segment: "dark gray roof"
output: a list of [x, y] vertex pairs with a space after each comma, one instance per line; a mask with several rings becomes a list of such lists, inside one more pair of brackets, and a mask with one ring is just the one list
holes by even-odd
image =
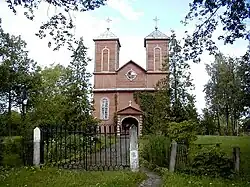
[[157, 27], [156, 27], [154, 31], [149, 34], [149, 35], [144, 38], [144, 48], [146, 45], [146, 40], [151, 39], [159, 39], [168, 40], [169, 38], [169, 37], [160, 31], [159, 31]]
[[154, 31], [149, 34], [149, 35], [144, 38], [146, 39], [169, 39], [169, 37], [163, 33], [161, 32], [157, 29], [154, 30]]
[[111, 32], [109, 28], [107, 28], [107, 30], [96, 38], [99, 39], [118, 39], [118, 37], [114, 34]]

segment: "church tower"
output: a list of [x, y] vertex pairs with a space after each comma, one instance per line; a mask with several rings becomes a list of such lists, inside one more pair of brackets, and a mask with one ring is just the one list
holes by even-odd
[[160, 20], [156, 17], [154, 20], [156, 23], [155, 30], [147, 36], [144, 39], [144, 46], [146, 49], [146, 68], [147, 72], [161, 72], [163, 69], [163, 64], [167, 62], [166, 61], [168, 57], [168, 49], [169, 37], [167, 36], [163, 33], [158, 30], [157, 21]]
[[[121, 45], [120, 46], [119, 38], [117, 37], [111, 32], [109, 26], [106, 31], [100, 35], [97, 39], [94, 39], [95, 45], [95, 66], [94, 73], [98, 73], [99, 72], [104, 73], [115, 72], [119, 67], [119, 53]], [[107, 22], [112, 21], [108, 19]]]

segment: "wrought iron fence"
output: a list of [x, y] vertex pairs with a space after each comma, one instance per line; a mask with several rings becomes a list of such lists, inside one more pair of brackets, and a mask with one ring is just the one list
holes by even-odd
[[179, 144], [178, 142], [177, 147], [176, 161], [176, 165], [175, 166], [177, 170], [184, 169], [186, 167], [188, 160], [188, 149], [187, 145], [183, 144]]
[[81, 169], [88, 170], [111, 170], [129, 168], [129, 137], [127, 133], [119, 134], [117, 133], [115, 125], [97, 125], [99, 126], [86, 128], [80, 127], [76, 127], [70, 129], [63, 126], [41, 128], [41, 163], [43, 164], [57, 166], [60, 168]]

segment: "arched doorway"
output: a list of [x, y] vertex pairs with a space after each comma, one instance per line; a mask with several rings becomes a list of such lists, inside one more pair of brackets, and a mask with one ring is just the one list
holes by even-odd
[[129, 130], [131, 126], [132, 125], [136, 125], [137, 129], [137, 135], [139, 131], [138, 125], [139, 123], [137, 119], [137, 118], [130, 116], [128, 117], [126, 117], [122, 119], [121, 124], [121, 134], [129, 134]]

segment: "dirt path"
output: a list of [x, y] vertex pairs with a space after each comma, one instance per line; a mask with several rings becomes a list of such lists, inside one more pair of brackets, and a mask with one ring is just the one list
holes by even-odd
[[160, 176], [154, 172], [152, 172], [145, 168], [141, 168], [141, 171], [146, 173], [146, 174], [148, 177], [148, 179], [142, 182], [139, 186], [140, 187], [160, 187], [162, 184], [162, 180]]

